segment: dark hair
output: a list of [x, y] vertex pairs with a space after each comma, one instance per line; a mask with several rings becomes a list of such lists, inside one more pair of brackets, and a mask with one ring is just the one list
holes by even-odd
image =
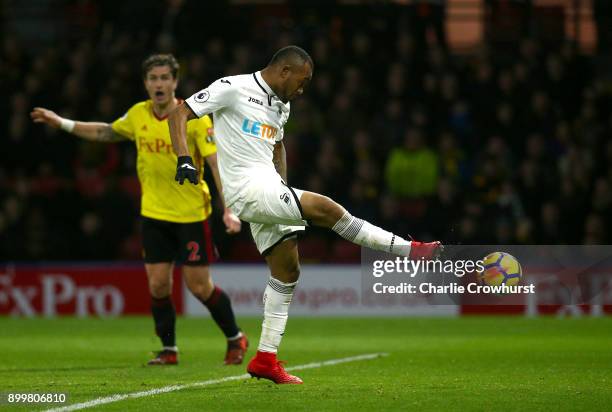
[[172, 75], [176, 79], [178, 75], [179, 65], [175, 57], [171, 54], [156, 54], [150, 56], [143, 62], [142, 67], [142, 73], [143, 79], [146, 79], [147, 74], [153, 67], [162, 66], [166, 66], [170, 67]]
[[273, 56], [268, 65], [269, 66], [275, 65], [281, 62], [285, 62], [290, 61], [296, 58], [300, 59], [302, 63], [308, 63], [314, 69], [313, 61], [310, 55], [303, 49], [299, 47], [294, 45], [290, 45], [280, 49]]

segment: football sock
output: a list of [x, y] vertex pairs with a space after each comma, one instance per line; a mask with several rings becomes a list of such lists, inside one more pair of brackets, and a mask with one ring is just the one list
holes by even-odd
[[348, 212], [344, 214], [331, 229], [345, 239], [361, 246], [367, 247], [376, 250], [391, 253], [396, 255], [409, 257], [411, 242], [373, 225], [368, 222], [353, 216]]
[[240, 337], [241, 333], [236, 323], [235, 318], [229, 297], [223, 290], [216, 286], [215, 287], [210, 297], [206, 300], [200, 300], [210, 312], [211, 316], [221, 330], [228, 339], [234, 339]]
[[158, 299], [159, 298], [152, 297], [152, 303], [151, 307], [154, 320], [156, 333], [160, 338], [164, 347], [175, 347], [176, 343], [175, 330], [176, 316], [175, 309], [170, 296]]
[[240, 330], [237, 334], [231, 337], [227, 337], [227, 340], [230, 341], [235, 341], [242, 337], [243, 335], [243, 334]]
[[291, 302], [294, 290], [297, 282], [289, 283], [285, 283], [272, 277], [271, 276], [263, 296], [264, 312], [264, 318], [258, 351], [276, 353], [280, 344], [287, 323], [289, 306]]

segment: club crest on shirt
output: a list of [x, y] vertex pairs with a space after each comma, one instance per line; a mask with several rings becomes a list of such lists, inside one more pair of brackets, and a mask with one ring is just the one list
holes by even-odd
[[203, 103], [207, 101], [209, 99], [210, 95], [211, 94], [207, 91], [209, 90], [203, 90], [195, 95], [194, 100], [199, 103]]

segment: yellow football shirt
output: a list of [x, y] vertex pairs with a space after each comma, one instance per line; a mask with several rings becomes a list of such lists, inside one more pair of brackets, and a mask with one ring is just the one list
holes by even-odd
[[172, 147], [167, 119], [157, 117], [153, 110], [153, 105], [151, 99], [132, 106], [124, 116], [112, 123], [112, 127], [115, 132], [135, 142], [137, 150], [137, 173], [140, 181], [142, 194], [141, 201], [141, 215], [147, 217], [177, 223], [185, 223], [201, 221], [207, 218], [212, 212], [210, 191], [203, 177], [203, 158], [217, 152], [213, 139], [212, 122], [207, 115], [187, 123], [187, 139], [190, 152], [193, 156], [194, 162], [201, 174], [198, 185], [187, 183], [180, 185], [174, 180], [176, 171], [177, 157]]

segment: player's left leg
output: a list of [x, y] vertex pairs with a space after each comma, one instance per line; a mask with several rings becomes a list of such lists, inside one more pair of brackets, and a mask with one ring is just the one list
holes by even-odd
[[313, 225], [329, 228], [347, 240], [362, 246], [376, 250], [417, 259], [421, 258], [430, 259], [438, 256], [442, 249], [440, 242], [432, 242], [426, 243], [410, 240], [406, 240], [396, 235], [359, 218], [353, 216], [340, 205], [328, 197], [316, 193], [304, 191], [300, 198], [303, 215]]
[[259, 346], [256, 356], [250, 360], [247, 370], [253, 377], [269, 379], [278, 384], [301, 384], [302, 380], [298, 377], [291, 375], [285, 371], [281, 363], [277, 359], [277, 352], [287, 323], [289, 307], [292, 299], [294, 289], [297, 283], [300, 272], [297, 244], [295, 236], [284, 240], [273, 247], [266, 255], [266, 261], [270, 269], [271, 275], [263, 296], [264, 306], [264, 318]]
[[210, 273], [210, 267], [207, 265], [185, 265], [183, 268], [183, 275], [187, 286], [190, 291], [209, 311], [213, 319], [225, 336], [227, 340], [227, 349], [224, 361], [226, 365], [242, 363], [248, 346], [248, 341], [246, 336], [239, 328], [236, 322], [230, 299], [228, 295], [220, 288], [213, 283]]
[[215, 259], [215, 251], [208, 221], [180, 224], [179, 237], [182, 250], [178, 257], [179, 261], [183, 263], [183, 274], [187, 287], [191, 292], [209, 311], [213, 319], [227, 339], [227, 349], [224, 364], [242, 364], [248, 345], [247, 338], [237, 325], [229, 296], [220, 288], [214, 284], [210, 272], [210, 265]]

